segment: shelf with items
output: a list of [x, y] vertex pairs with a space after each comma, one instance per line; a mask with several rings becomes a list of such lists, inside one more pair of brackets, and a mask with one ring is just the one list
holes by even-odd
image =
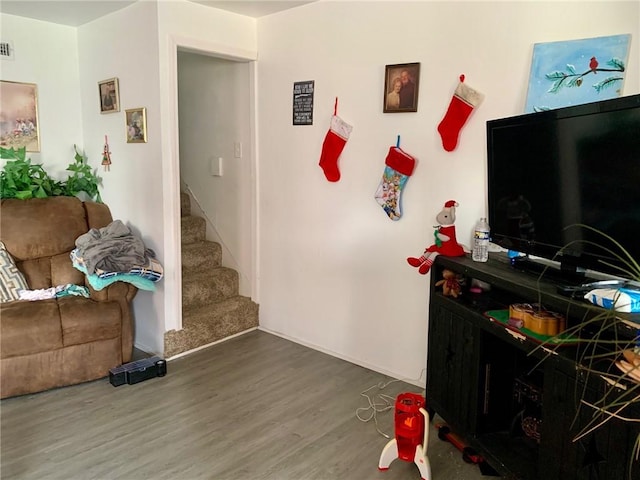
[[[432, 269], [429, 316], [429, 342], [427, 366], [427, 406], [441, 416], [453, 430], [479, 449], [493, 467], [507, 478], [558, 478], [558, 472], [562, 472], [562, 478], [583, 478], [593, 465], [584, 454], [589, 448], [608, 460], [598, 466], [603, 475], [599, 478], [618, 479], [621, 467], [626, 473], [631, 466], [620, 467], [622, 455], [632, 459], [633, 439], [639, 424], [617, 421], [585, 436], [575, 445], [573, 441], [587, 423], [589, 409], [581, 403], [581, 399], [624, 393], [630, 385], [612, 385], [596, 372], [613, 366], [610, 356], [598, 359], [599, 365], [587, 359], [587, 355], [607, 353], [606, 341], [594, 352], [589, 341], [559, 346], [544, 342], [550, 337], [532, 338], [519, 330], [487, 317], [487, 311], [507, 310], [513, 303], [540, 303], [547, 309], [564, 315], [568, 328], [579, 325], [595, 314], [590, 304], [558, 294], [557, 281], [549, 281], [513, 269], [500, 258], [491, 258], [485, 263], [474, 262], [468, 257], [438, 257]], [[445, 295], [437, 285], [445, 269], [455, 273], [463, 284], [457, 298]], [[619, 338], [626, 336], [631, 340], [637, 333], [634, 322], [629, 322], [627, 332], [618, 328], [599, 333], [603, 337]], [[570, 467], [563, 466], [555, 452], [559, 447], [572, 458]], [[593, 333], [588, 329], [578, 332], [588, 340]], [[485, 286], [480, 294], [471, 284]], [[614, 437], [623, 442], [616, 447], [611, 441]], [[569, 385], [575, 390], [569, 399]], [[613, 426], [622, 430], [611, 434]]]

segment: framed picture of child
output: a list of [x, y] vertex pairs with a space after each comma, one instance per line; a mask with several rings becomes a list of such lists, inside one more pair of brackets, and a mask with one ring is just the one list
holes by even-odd
[[129, 109], [125, 110], [126, 124], [126, 135], [127, 143], [147, 143], [146, 107], [137, 108]]
[[383, 113], [417, 112], [418, 92], [419, 83], [420, 63], [408, 63], [404, 64], [387, 65], [385, 68], [385, 82], [383, 102]]

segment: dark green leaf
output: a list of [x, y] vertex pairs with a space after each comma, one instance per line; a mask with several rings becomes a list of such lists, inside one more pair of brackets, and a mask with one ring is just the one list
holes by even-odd
[[28, 191], [20, 191], [16, 192], [15, 198], [21, 199], [25, 199], [32, 198], [32, 194], [31, 190], [26, 190]]

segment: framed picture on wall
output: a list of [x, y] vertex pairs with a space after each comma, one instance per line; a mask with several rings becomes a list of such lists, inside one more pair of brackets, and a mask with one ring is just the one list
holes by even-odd
[[0, 79], [0, 119], [0, 142], [4, 148], [19, 148], [26, 147], [26, 152], [40, 152], [40, 130], [38, 124], [38, 86], [34, 83], [11, 82]]
[[126, 135], [127, 143], [147, 143], [146, 107], [137, 108], [129, 109], [125, 110], [126, 126]]
[[113, 78], [98, 82], [100, 103], [100, 113], [114, 113], [120, 111], [119, 93], [118, 80], [117, 78]]
[[383, 103], [383, 113], [417, 112], [418, 93], [420, 68], [420, 63], [408, 63], [404, 64], [387, 65], [385, 68], [385, 75]]
[[40, 147], [37, 84], [8, 81], [0, 81], [0, 119], [0, 142], [3, 148], [18, 148], [26, 147], [26, 152], [40, 152]]

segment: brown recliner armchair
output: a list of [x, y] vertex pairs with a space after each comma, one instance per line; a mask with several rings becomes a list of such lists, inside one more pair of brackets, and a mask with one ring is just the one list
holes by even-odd
[[113, 219], [107, 205], [90, 202], [83, 202], [74, 197], [52, 197], [43, 199], [5, 199], [1, 201], [0, 222], [0, 237], [26, 280], [31, 291], [69, 284], [84, 285], [89, 288], [90, 298], [71, 296], [37, 301], [17, 300], [0, 304], [0, 398], [42, 391], [51, 388], [75, 384], [107, 376], [110, 368], [131, 361], [133, 347], [133, 325], [130, 304], [138, 289], [129, 283], [117, 282], [100, 291], [93, 290], [83, 274], [73, 267], [69, 254], [75, 247], [75, 239], [91, 229], [107, 226]]

